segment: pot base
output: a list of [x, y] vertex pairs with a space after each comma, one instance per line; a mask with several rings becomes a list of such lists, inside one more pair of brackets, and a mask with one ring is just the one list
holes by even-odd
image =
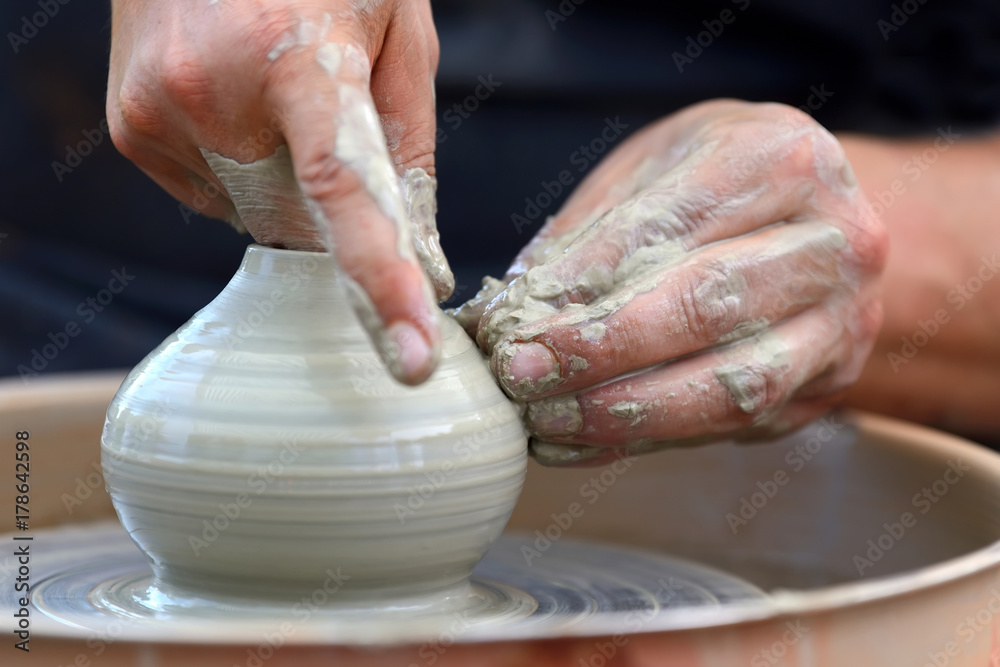
[[[352, 645], [439, 641], [448, 643], [527, 637], [556, 637], [572, 634], [610, 634], [653, 627], [661, 613], [680, 608], [718, 609], [724, 605], [760, 603], [766, 597], [757, 587], [715, 570], [664, 555], [577, 541], [536, 542], [537, 536], [504, 535], [477, 568], [468, 587], [428, 607], [423, 600], [368, 601], [337, 600], [337, 577], [318, 583], [314, 593], [293, 603], [195, 595], [155, 583], [149, 563], [118, 524], [109, 522], [81, 528], [62, 528], [37, 533], [36, 538], [46, 549], [34, 558], [32, 574], [37, 577], [31, 601], [36, 611], [33, 632], [47, 636], [110, 635], [124, 641], [256, 643], [262, 638], [275, 645], [316, 643]], [[14, 587], [4, 581], [0, 608], [15, 609], [16, 601], [8, 596]]]

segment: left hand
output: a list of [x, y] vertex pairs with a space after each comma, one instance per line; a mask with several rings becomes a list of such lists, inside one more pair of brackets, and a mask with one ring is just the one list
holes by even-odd
[[513, 398], [525, 402], [535, 457], [550, 464], [605, 463], [620, 455], [725, 438], [744, 439], [778, 434], [804, 424], [829, 409], [859, 375], [881, 323], [879, 279], [887, 253], [887, 234], [872, 213], [837, 140], [806, 114], [782, 105], [719, 100], [692, 106], [639, 132], [608, 157], [584, 182], [518, 257], [503, 281], [493, 281], [459, 313], [484, 349], [501, 384]]
[[429, 377], [439, 360], [441, 338], [435, 301], [449, 297], [454, 282], [439, 245], [434, 220], [435, 113], [433, 79], [439, 51], [429, 0], [249, 0], [218, 2], [203, 0], [114, 0], [107, 105], [110, 135], [119, 150], [185, 205], [249, 231], [260, 244], [296, 250], [330, 251], [336, 258], [359, 320], [392, 374], [406, 384], [419, 384]]

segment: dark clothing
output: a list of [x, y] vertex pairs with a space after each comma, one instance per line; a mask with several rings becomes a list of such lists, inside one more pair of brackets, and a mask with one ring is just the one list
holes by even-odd
[[[438, 84], [439, 227], [458, 279], [457, 301], [473, 295], [483, 272], [498, 273], [594, 163], [639, 127], [686, 105], [716, 96], [778, 101], [805, 108], [829, 128], [897, 135], [933, 132], [951, 126], [964, 136], [995, 127], [1000, 119], [1000, 4], [993, 0], [728, 0], [679, 2], [575, 0], [435, 0], [442, 52]], [[15, 374], [48, 344], [43, 373], [132, 365], [220, 290], [233, 272], [250, 237], [236, 235], [224, 223], [184, 215], [174, 201], [114, 150], [103, 124], [109, 31], [106, 3], [42, 1], [55, 14], [31, 24], [43, 9], [37, 0], [6, 0], [0, 7], [0, 27], [5, 35], [0, 82], [0, 126], [3, 130], [0, 235], [0, 375]], [[569, 187], [557, 182], [564, 169], [573, 175]]]

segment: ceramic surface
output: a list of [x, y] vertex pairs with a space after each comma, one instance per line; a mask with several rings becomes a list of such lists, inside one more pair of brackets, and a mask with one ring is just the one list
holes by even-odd
[[468, 576], [506, 524], [524, 481], [527, 439], [517, 411], [496, 385], [481, 355], [459, 326], [441, 313], [444, 340], [441, 365], [428, 382], [415, 388], [396, 383], [382, 366], [348, 304], [343, 281], [328, 255], [250, 246], [237, 273], [223, 292], [130, 372], [108, 409], [102, 440], [102, 464], [108, 491], [124, 527], [150, 559], [159, 587], [204, 593], [295, 599], [321, 586], [338, 594], [330, 598], [346, 605], [459, 605], [468, 596]]
[[[376, 648], [322, 634], [284, 633], [304, 626], [276, 618], [265, 634], [256, 626], [232, 627], [222, 606], [215, 619], [181, 631], [165, 624], [140, 637], [117, 616], [107, 616], [97, 629], [66, 626], [31, 608], [31, 653], [9, 649], [0, 660], [4, 667], [87, 664], [103, 667], [167, 666], [368, 667], [498, 667], [602, 665], [712, 667], [735, 665], [784, 665], [802, 667], [988, 666], [1000, 662], [1000, 455], [949, 435], [890, 419], [856, 413], [832, 415], [780, 440], [751, 446], [724, 444], [666, 452], [603, 468], [570, 471], [530, 465], [523, 492], [498, 547], [536, 550], [512, 574], [527, 582], [553, 556], [561, 566], [577, 559], [579, 541], [604, 542], [616, 550], [679, 555], [730, 573], [770, 593], [762, 603], [665, 610], [650, 623], [637, 623], [645, 614], [622, 611], [594, 616], [586, 625], [533, 625], [533, 634], [515, 640], [509, 623], [495, 630], [501, 641], [485, 641], [481, 632], [465, 632], [463, 617], [451, 616], [446, 628], [415, 641]], [[0, 433], [31, 432], [31, 527], [17, 537], [32, 536], [31, 583], [49, 600], [51, 562], [82, 566], [83, 543], [68, 535], [104, 535], [94, 520], [114, 515], [100, 475], [98, 442], [107, 407], [125, 373], [45, 375], [27, 385], [17, 377], [0, 382]], [[0, 610], [9, 632], [16, 620], [8, 604], [15, 557], [0, 558]], [[62, 601], [86, 605], [88, 593], [74, 588]], [[126, 542], [129, 553], [114, 556], [143, 568], [140, 554]], [[0, 484], [0, 498], [14, 506], [15, 486]], [[733, 531], [728, 514], [750, 517]], [[141, 425], [153, 434], [158, 422], [152, 415]], [[59, 526], [67, 540], [43, 530]], [[612, 600], [620, 589], [612, 585], [604, 590]], [[614, 569], [602, 581], [621, 580]], [[916, 519], [899, 526], [908, 511]], [[419, 622], [424, 612], [407, 616]]]

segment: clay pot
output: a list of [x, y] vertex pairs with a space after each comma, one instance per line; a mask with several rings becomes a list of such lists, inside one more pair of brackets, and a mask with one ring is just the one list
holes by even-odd
[[526, 464], [526, 436], [517, 410], [497, 387], [480, 352], [457, 324], [441, 313], [444, 341], [440, 367], [424, 385], [408, 388], [392, 379], [377, 357], [347, 301], [343, 279], [328, 254], [273, 249], [250, 245], [240, 268], [223, 292], [148, 356], [126, 378], [109, 408], [102, 438], [102, 461], [107, 487], [119, 517], [138, 547], [150, 557], [159, 587], [190, 593], [297, 599], [323, 589], [332, 603], [357, 604], [441, 605], [465, 595], [471, 570], [504, 528], [523, 484]]
[[[833, 415], [784, 438], [751, 446], [726, 444], [682, 449], [638, 459], [619, 475], [614, 468], [559, 469], [530, 465], [524, 490], [505, 532], [526, 547], [537, 549], [538, 533], [562, 530], [553, 517], [582, 506], [586, 513], [573, 521], [556, 548], [572, 541], [601, 542], [648, 553], [683, 555], [777, 593], [770, 603], [667, 611], [655, 623], [633, 623], [637, 613], [633, 607], [592, 619], [595, 623], [582, 631], [579, 625], [537, 624], [531, 634], [508, 635], [498, 642], [454, 632], [456, 616], [446, 613], [442, 633], [377, 648], [329, 637], [335, 622], [308, 635], [300, 617], [286, 612], [261, 617], [270, 629], [242, 628], [230, 619], [227, 608], [195, 609], [184, 616], [192, 621], [179, 629], [176, 623], [155, 621], [140, 626], [135, 619], [109, 615], [91, 604], [92, 584], [82, 589], [50, 588], [62, 607], [90, 619], [90, 624], [67, 623], [39, 606], [51, 598], [44, 590], [58, 573], [83, 565], [77, 544], [61, 551], [62, 539], [39, 542], [47, 534], [75, 534], [91, 540], [113, 510], [101, 490], [97, 443], [110, 399], [125, 373], [44, 375], [25, 385], [20, 377], [0, 380], [0, 432], [30, 431], [31, 456], [31, 652], [6, 651], [0, 661], [5, 667], [92, 664], [100, 667], [256, 665], [269, 667], [579, 667], [581, 665], [717, 667], [721, 665], [895, 667], [947, 664], [948, 667], [987, 667], [1000, 657], [1000, 455], [949, 435], [899, 421], [859, 413]], [[747, 525], [733, 532], [727, 517], [782, 471], [789, 479]], [[13, 615], [19, 606], [15, 587], [19, 564], [13, 548], [0, 558], [0, 613]], [[870, 560], [868, 553], [910, 511], [918, 523], [860, 573], [856, 555]], [[150, 407], [141, 431], [151, 438], [170, 422]], [[914, 505], [914, 494], [924, 503], [923, 488], [931, 489], [938, 501], [924, 514]], [[267, 640], [291, 622], [296, 631], [278, 648]], [[953, 479], [953, 464], [969, 468], [942, 496], [939, 480]], [[0, 484], [0, 500], [13, 507], [17, 493], [13, 484]], [[534, 577], [535, 569], [525, 564], [519, 572]], [[613, 599], [625, 592], [622, 588], [607, 591]]]

